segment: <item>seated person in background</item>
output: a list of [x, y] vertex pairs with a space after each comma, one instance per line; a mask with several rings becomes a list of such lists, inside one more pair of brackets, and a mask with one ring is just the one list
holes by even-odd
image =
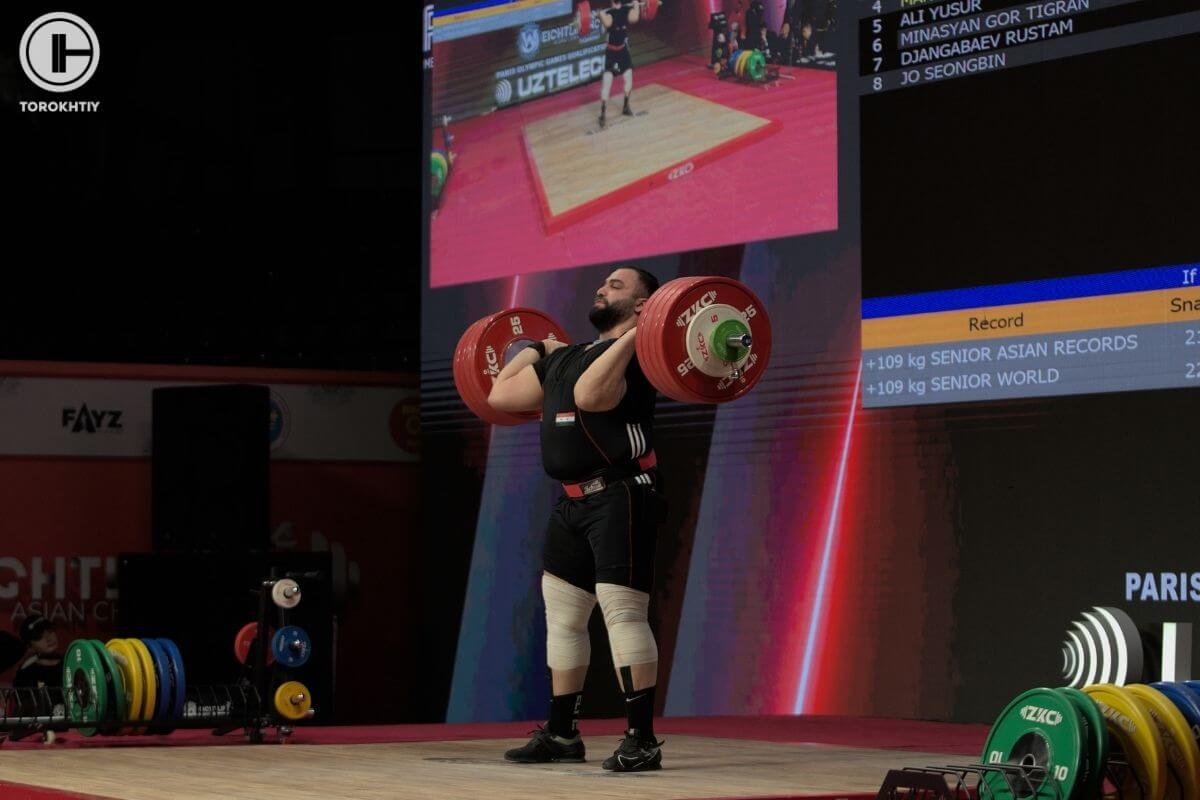
[[38, 614], [30, 614], [20, 625], [20, 637], [34, 653], [18, 669], [14, 678], [14, 687], [24, 688], [61, 687], [63, 674], [62, 656], [58, 651], [58, 641], [52, 622]]
[[810, 63], [814, 59], [816, 46], [811, 23], [805, 22], [793, 30], [794, 35], [790, 39], [786, 63], [793, 65], [801, 65]]
[[810, 15], [808, 19], [813, 30], [812, 37], [815, 41], [814, 51], [813, 55], [818, 58], [828, 57], [834, 54], [829, 49], [829, 44], [833, 37], [837, 7], [836, 0], [809, 0], [810, 6]]

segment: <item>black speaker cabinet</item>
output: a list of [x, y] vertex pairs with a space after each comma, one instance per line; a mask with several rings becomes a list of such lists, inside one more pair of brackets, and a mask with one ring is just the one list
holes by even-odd
[[152, 455], [152, 526], [154, 550], [170, 552], [200, 551], [243, 552], [269, 548], [269, 390], [266, 386], [222, 385], [166, 388], [153, 390]]

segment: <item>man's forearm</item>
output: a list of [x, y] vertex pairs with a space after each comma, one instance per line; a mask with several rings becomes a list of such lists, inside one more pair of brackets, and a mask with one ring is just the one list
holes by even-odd
[[624, 378], [625, 372], [636, 351], [636, 328], [622, 336], [587, 368], [576, 383], [575, 392], [577, 404], [581, 398], [586, 405], [616, 406], [623, 395], [625, 387]]
[[503, 368], [497, 376], [495, 382], [500, 383], [508, 379], [513, 377], [526, 367], [531, 365], [540, 360], [540, 356], [537, 351], [528, 347], [519, 351]]

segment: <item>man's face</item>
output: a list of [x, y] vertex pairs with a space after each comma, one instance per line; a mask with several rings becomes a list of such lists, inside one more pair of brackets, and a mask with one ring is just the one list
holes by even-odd
[[602, 333], [625, 321], [636, 313], [640, 313], [645, 301], [639, 276], [633, 269], [621, 268], [611, 273], [597, 290], [589, 314], [589, 319], [597, 329]]
[[30, 645], [32, 650], [38, 655], [48, 655], [56, 652], [58, 647], [58, 642], [56, 634], [53, 629], [47, 629], [43, 633], [37, 640], [32, 641]]

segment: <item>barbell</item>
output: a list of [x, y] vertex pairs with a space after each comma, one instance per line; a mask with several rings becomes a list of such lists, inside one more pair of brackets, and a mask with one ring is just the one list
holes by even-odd
[[[578, 28], [580, 38], [589, 35], [591, 31], [591, 5], [589, 0], [581, 0], [578, 5]], [[642, 7], [641, 14], [646, 21], [653, 21], [657, 14], [662, 0], [636, 0], [632, 2], [622, 2], [622, 8], [637, 5]]]
[[[659, 392], [679, 402], [708, 404], [730, 402], [748, 393], [762, 377], [770, 356], [772, 341], [769, 317], [759, 298], [746, 286], [733, 278], [703, 276], [674, 279], [662, 285], [645, 303], [637, 325], [636, 354], [642, 373]], [[540, 419], [540, 412], [512, 413], [495, 410], [486, 400], [503, 366], [525, 346], [546, 339], [570, 343], [562, 326], [541, 311], [521, 307], [498, 312], [474, 322], [460, 338], [454, 354], [453, 373], [457, 389], [467, 407], [484, 421], [499, 425], [515, 425]]]

